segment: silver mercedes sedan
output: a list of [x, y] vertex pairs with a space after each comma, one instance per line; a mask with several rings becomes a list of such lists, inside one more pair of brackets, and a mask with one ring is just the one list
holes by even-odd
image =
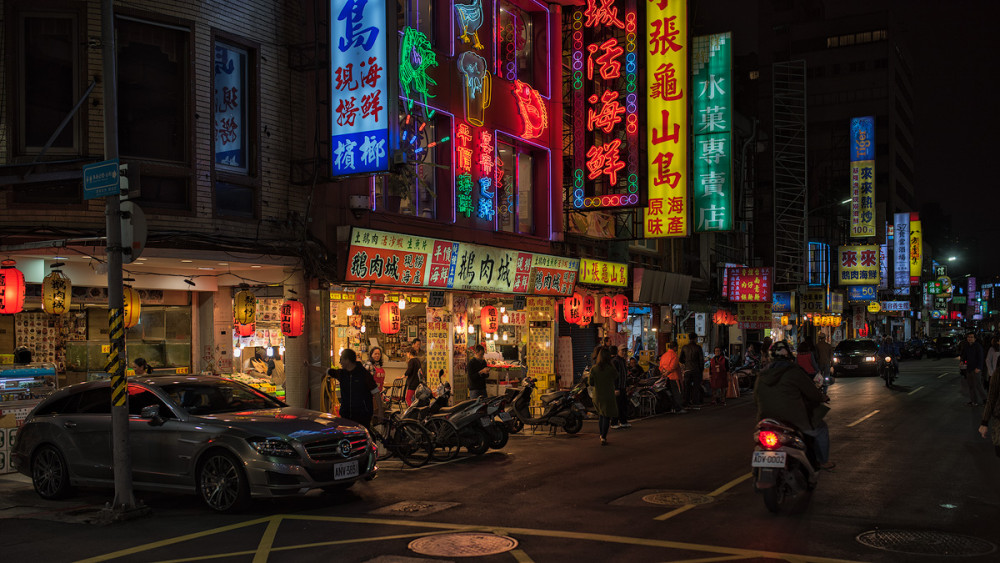
[[[129, 379], [129, 439], [133, 479], [135, 489], [199, 494], [209, 507], [222, 513], [243, 508], [251, 497], [302, 495], [313, 489], [335, 490], [349, 487], [358, 480], [375, 478], [377, 453], [364, 427], [326, 413], [289, 406], [244, 384], [218, 377], [206, 376], [170, 376]], [[46, 500], [68, 496], [74, 486], [113, 487], [110, 384], [107, 380], [74, 385], [54, 393], [35, 408], [20, 429], [10, 458], [15, 469], [32, 478], [36, 492]]]

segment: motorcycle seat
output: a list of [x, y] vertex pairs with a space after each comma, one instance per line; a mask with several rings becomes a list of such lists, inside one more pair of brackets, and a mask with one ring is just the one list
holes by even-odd
[[801, 436], [802, 434], [797, 428], [790, 424], [771, 418], [765, 418], [758, 422], [758, 429], [770, 428], [771, 429], [781, 430], [791, 434]]
[[559, 391], [555, 392], [541, 395], [540, 398], [543, 404], [547, 404], [566, 395], [567, 391]]
[[451, 413], [463, 410], [471, 405], [477, 401], [477, 399], [470, 399], [449, 407], [443, 407], [437, 412], [443, 414]]

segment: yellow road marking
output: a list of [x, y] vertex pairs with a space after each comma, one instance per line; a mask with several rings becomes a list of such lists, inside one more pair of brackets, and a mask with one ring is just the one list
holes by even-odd
[[671, 563], [709, 563], [725, 561], [732, 561], [746, 559], [750, 558], [752, 556], [721, 556], [719, 557], [702, 558], [683, 560], [676, 560]]
[[[513, 536], [529, 536], [590, 541], [690, 551], [699, 551], [741, 558], [762, 557], [814, 563], [860, 563], [850, 560], [793, 554], [664, 540], [582, 532], [503, 527], [504, 531]], [[486, 526], [474, 526], [445, 523], [405, 520], [330, 516], [277, 515], [270, 517], [262, 518], [143, 545], [84, 560], [96, 562], [109, 560], [215, 534], [248, 527], [267, 522], [286, 520], [296, 520], [409, 527], [414, 528], [434, 529], [438, 533], [446, 533], [459, 530], [488, 530], [493, 528]], [[370, 538], [353, 538], [344, 540], [271, 548], [275, 552], [341, 544], [388, 540], [430, 535], [435, 532], [418, 533]], [[257, 554], [257, 550], [226, 554], [219, 554], [177, 561], [194, 561], [200, 559], [214, 559], [231, 556]], [[749, 476], [745, 476], [718, 489], [716, 493], [721, 492]]]
[[[722, 486], [706, 496], [715, 497], [744, 481], [752, 477], [752, 473], [749, 473], [737, 478]], [[669, 512], [654, 518], [656, 520], [666, 520], [693, 508], [698, 505], [688, 504]]]
[[847, 425], [847, 427], [852, 427], [859, 424], [864, 421], [872, 417], [876, 414], [880, 412], [880, 410], [875, 410], [870, 413], [859, 419]]
[[529, 556], [521, 549], [515, 549], [509, 552], [514, 558], [518, 563], [534, 563], [534, 560]]
[[908, 393], [908, 395], [912, 395], [923, 389], [926, 386], [921, 386]]
[[261, 538], [252, 563], [266, 563], [281, 521], [281, 517], [273, 517], [264, 532]]

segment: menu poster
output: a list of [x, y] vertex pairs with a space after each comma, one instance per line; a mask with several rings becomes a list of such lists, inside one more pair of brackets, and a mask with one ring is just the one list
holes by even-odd
[[462, 295], [453, 295], [452, 300], [452, 318], [455, 329], [453, 343], [452, 366], [452, 404], [465, 400], [468, 395], [467, 365], [468, 335], [467, 331], [468, 321], [467, 309], [468, 305], [468, 298]]
[[554, 374], [554, 364], [553, 325], [552, 321], [553, 313], [551, 300], [547, 298], [528, 298], [529, 325], [528, 334], [527, 359], [528, 366], [527, 375], [532, 376], [538, 376]]
[[740, 329], [768, 329], [772, 327], [771, 303], [755, 303], [739, 303], [738, 308], [738, 325]]

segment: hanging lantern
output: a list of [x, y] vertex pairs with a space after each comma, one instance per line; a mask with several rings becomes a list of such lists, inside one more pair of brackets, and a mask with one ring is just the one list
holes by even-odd
[[123, 287], [123, 301], [124, 307], [123, 311], [124, 323], [124, 328], [132, 328], [139, 322], [141, 311], [141, 305], [139, 292], [127, 285]]
[[591, 319], [595, 316], [596, 312], [596, 303], [595, 299], [593, 295], [587, 295], [584, 297], [583, 312], [583, 316]]
[[255, 332], [255, 324], [249, 324], [245, 325], [234, 322], [234, 331], [238, 337], [244, 338], [252, 336]]
[[622, 323], [627, 320], [629, 308], [629, 300], [625, 295], [619, 294], [614, 297], [613, 304], [613, 313], [612, 317], [615, 322]]
[[0, 266], [0, 314], [14, 314], [22, 311], [25, 298], [25, 283], [23, 273], [15, 268], [16, 261], [7, 259], [2, 261], [2, 266]]
[[575, 293], [571, 296], [566, 298], [564, 302], [564, 318], [568, 323], [575, 324], [579, 323], [583, 315], [583, 298], [579, 293]]
[[600, 313], [602, 317], [606, 318], [610, 318], [613, 314], [613, 298], [610, 296], [602, 296], [600, 300]]
[[593, 322], [593, 317], [584, 315], [585, 316], [581, 316], [580, 321], [576, 324], [581, 327], [586, 327], [591, 324], [592, 320]]
[[250, 290], [240, 290], [234, 298], [234, 316], [236, 321], [240, 324], [254, 324], [256, 319], [256, 310], [257, 298]]
[[304, 331], [305, 316], [304, 305], [295, 299], [285, 300], [281, 307], [281, 330], [283, 335], [287, 337], [296, 337], [302, 335]]
[[395, 334], [399, 332], [401, 327], [401, 316], [398, 303], [389, 301], [382, 304], [379, 310], [379, 317], [380, 329], [383, 334]]
[[68, 277], [63, 274], [60, 270], [54, 270], [44, 278], [42, 286], [42, 305], [43, 311], [49, 314], [61, 314], [66, 312], [70, 309], [72, 285]]
[[499, 323], [499, 315], [496, 307], [492, 306], [486, 306], [481, 308], [481, 328], [484, 333], [489, 334], [496, 333]]

